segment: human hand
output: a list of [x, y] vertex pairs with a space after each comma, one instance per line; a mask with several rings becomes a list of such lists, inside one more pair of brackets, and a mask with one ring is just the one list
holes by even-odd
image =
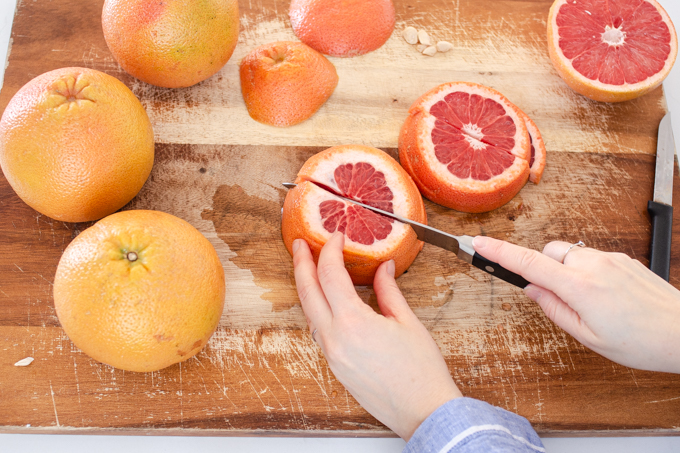
[[382, 315], [378, 314], [358, 297], [343, 261], [344, 234], [336, 232], [322, 249], [317, 268], [306, 241], [298, 239], [293, 244], [295, 277], [298, 293], [309, 327], [322, 350], [335, 376], [367, 411], [407, 441], [422, 422], [443, 403], [462, 395], [453, 381], [439, 349], [429, 333], [412, 311], [400, 291], [394, 278], [395, 266], [393, 261], [384, 262], [378, 269], [374, 281], [374, 288]]
[[680, 292], [640, 263], [624, 254], [603, 252], [588, 248], [574, 248], [565, 256], [570, 244], [563, 242], [550, 242], [541, 253], [491, 238], [478, 236], [472, 242], [476, 252], [510, 270], [519, 274], [532, 283], [524, 290], [527, 296], [538, 303], [549, 318], [588, 348], [620, 364], [639, 369], [680, 373]]

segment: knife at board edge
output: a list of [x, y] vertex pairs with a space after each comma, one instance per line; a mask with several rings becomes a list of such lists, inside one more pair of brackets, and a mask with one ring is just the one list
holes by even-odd
[[[526, 279], [483, 257], [474, 250], [471, 236], [455, 236], [428, 226], [359, 202], [341, 195], [331, 188], [319, 183], [308, 181], [318, 187], [344, 200], [383, 216], [411, 226], [419, 240], [455, 253], [458, 258], [493, 276], [523, 289], [530, 284]], [[292, 189], [298, 185], [293, 183], [282, 183], [285, 188]]]
[[675, 156], [675, 147], [670, 112], [661, 121], [659, 125], [656, 160], [654, 189], [653, 200], [648, 201], [648, 211], [650, 215], [652, 224], [652, 230], [650, 254], [650, 270], [668, 282], [670, 273], [670, 259], [673, 215], [672, 196]]

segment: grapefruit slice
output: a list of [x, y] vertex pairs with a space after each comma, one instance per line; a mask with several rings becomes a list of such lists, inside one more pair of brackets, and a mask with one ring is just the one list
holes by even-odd
[[399, 152], [400, 162], [413, 179], [425, 197], [441, 205], [464, 212], [477, 213], [493, 210], [503, 205], [515, 196], [528, 180], [531, 143], [525, 122], [519, 109], [498, 92], [482, 85], [464, 82], [453, 82], [441, 85], [425, 94], [412, 105], [399, 137]]
[[659, 86], [669, 73], [677, 57], [677, 35], [669, 16], [655, 0], [556, 0], [550, 10], [548, 21], [548, 46], [551, 59], [559, 74], [572, 89], [589, 98], [604, 102], [619, 102], [636, 98]]
[[294, 32], [299, 39], [319, 52], [336, 57], [351, 57], [361, 55], [377, 49], [385, 43], [392, 33], [395, 24], [396, 16], [395, 8], [392, 0], [345, 0], [341, 2], [336, 0], [292, 0], [289, 11], [289, 15]]
[[529, 162], [530, 170], [529, 181], [535, 184], [539, 184], [546, 164], [547, 152], [542, 136], [535, 122], [527, 115], [523, 111], [519, 110], [527, 128], [531, 141], [531, 149]]
[[416, 186], [408, 175], [391, 156], [378, 149], [359, 145], [346, 145], [333, 147], [314, 155], [303, 165], [296, 179], [297, 187], [289, 191], [284, 202], [282, 222], [282, 235], [285, 244], [292, 256], [292, 244], [295, 239], [301, 238], [306, 240], [316, 261], [323, 246], [337, 230], [343, 232], [346, 238], [344, 252], [345, 265], [356, 286], [372, 284], [375, 273], [380, 264], [391, 259], [395, 260], [396, 276], [401, 275], [411, 264], [423, 246], [410, 226], [391, 220], [345, 201], [314, 183], [318, 183], [344, 196], [425, 224], [426, 216], [423, 200]]
[[240, 75], [242, 95], [250, 116], [257, 121], [269, 125], [280, 127], [288, 127], [302, 122], [309, 118], [330, 98], [338, 83], [338, 76], [334, 65], [321, 54], [303, 43], [283, 41], [266, 44], [252, 50], [242, 61], [240, 67]]

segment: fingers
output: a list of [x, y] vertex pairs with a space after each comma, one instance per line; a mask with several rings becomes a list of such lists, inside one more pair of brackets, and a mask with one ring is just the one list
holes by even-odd
[[343, 251], [344, 245], [344, 233], [336, 232], [324, 246], [321, 251], [318, 262], [317, 269], [318, 280], [332, 311], [335, 312], [339, 309], [345, 308], [359, 300], [352, 281], [344, 265]]
[[527, 296], [538, 304], [545, 313], [549, 319], [578, 340], [582, 342], [585, 335], [584, 330], [586, 327], [581, 323], [581, 319], [577, 312], [570, 307], [556, 295], [552, 292], [544, 288], [532, 284], [525, 288], [525, 292]]
[[558, 293], [562, 290], [569, 289], [575, 276], [575, 269], [564, 266], [554, 259], [534, 250], [527, 249], [510, 243], [483, 236], [476, 236], [473, 241], [474, 250], [489, 260], [496, 262], [505, 268], [520, 275], [532, 283]]
[[332, 313], [317, 277], [317, 270], [309, 247], [304, 240], [298, 239], [293, 244], [293, 253], [294, 271], [297, 290], [310, 330], [317, 329], [323, 330], [329, 326], [332, 318]]
[[394, 277], [395, 273], [395, 262], [391, 260], [381, 264], [376, 273], [374, 280], [374, 290], [376, 294], [379, 307], [383, 316], [401, 321], [409, 318], [415, 316], [403, 295], [398, 287]]

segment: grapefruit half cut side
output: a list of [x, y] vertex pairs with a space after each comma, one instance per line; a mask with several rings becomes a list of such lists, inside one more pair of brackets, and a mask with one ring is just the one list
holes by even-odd
[[337, 230], [345, 234], [344, 258], [346, 267], [355, 285], [371, 285], [379, 264], [391, 259], [395, 260], [396, 276], [401, 275], [411, 264], [423, 246], [410, 226], [392, 220], [345, 201], [314, 183], [319, 183], [344, 196], [374, 207], [403, 216], [421, 223], [427, 223], [423, 200], [416, 186], [408, 175], [391, 156], [378, 149], [359, 145], [344, 145], [330, 148], [313, 156], [303, 165], [296, 179], [297, 187], [289, 191], [284, 202], [282, 222], [282, 235], [285, 244], [292, 256], [292, 244], [295, 239], [301, 238], [307, 240], [316, 262], [323, 246]]
[[604, 102], [619, 102], [636, 98], [659, 86], [669, 73], [677, 57], [677, 36], [670, 17], [655, 0], [556, 0], [550, 10], [547, 30], [549, 51], [552, 62], [559, 74], [572, 89], [589, 98]]
[[399, 155], [401, 164], [411, 176], [424, 196], [434, 202], [459, 211], [474, 213], [486, 212], [502, 206], [515, 196], [528, 180], [531, 143], [525, 122], [519, 109], [500, 93], [490, 88], [478, 84], [463, 82], [454, 82], [441, 85], [420, 97], [410, 108], [408, 117], [401, 130], [399, 140]]
[[520, 110], [520, 113], [525, 122], [531, 141], [531, 149], [529, 162], [530, 170], [529, 181], [535, 184], [539, 184], [540, 181], [545, 168], [547, 157], [547, 152], [543, 138], [535, 122], [525, 113]]

